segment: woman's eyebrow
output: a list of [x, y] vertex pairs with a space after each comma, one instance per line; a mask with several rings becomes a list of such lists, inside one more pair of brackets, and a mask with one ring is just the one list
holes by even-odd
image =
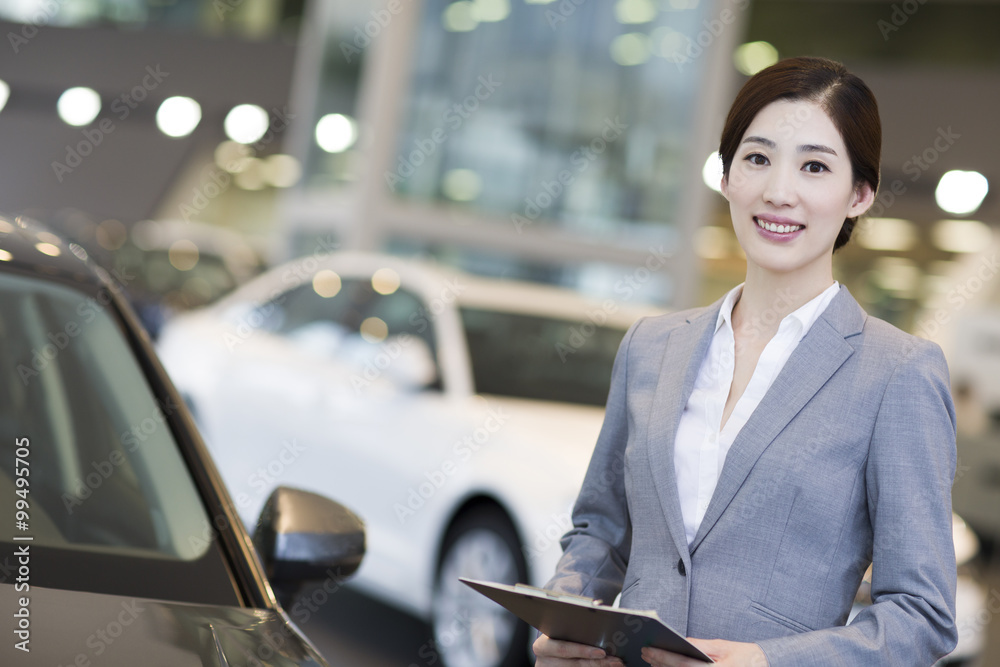
[[776, 147], [776, 143], [769, 139], [763, 137], [757, 136], [749, 136], [745, 137], [741, 143], [756, 143], [764, 145], [766, 147], [773, 149]]
[[798, 152], [801, 153], [816, 152], [827, 153], [837, 157], [837, 152], [830, 147], [818, 144], [807, 144], [798, 146]]

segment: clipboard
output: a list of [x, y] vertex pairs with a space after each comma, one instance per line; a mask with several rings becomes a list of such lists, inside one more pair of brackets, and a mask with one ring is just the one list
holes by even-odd
[[627, 667], [649, 667], [641, 658], [641, 647], [652, 646], [683, 655], [708, 663], [715, 662], [660, 619], [655, 611], [642, 611], [608, 606], [588, 597], [561, 593], [520, 584], [514, 586], [459, 577], [460, 581], [507, 609], [522, 620], [551, 638], [596, 646], [605, 650], [608, 654], [621, 658]]

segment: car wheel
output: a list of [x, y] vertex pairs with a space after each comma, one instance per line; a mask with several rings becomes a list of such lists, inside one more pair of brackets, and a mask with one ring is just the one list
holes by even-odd
[[446, 667], [522, 667], [528, 664], [528, 626], [500, 606], [460, 582], [458, 576], [510, 584], [527, 582], [527, 567], [515, 529], [504, 512], [497, 507], [480, 507], [462, 514], [448, 531], [444, 541], [434, 594], [432, 622], [436, 647]]

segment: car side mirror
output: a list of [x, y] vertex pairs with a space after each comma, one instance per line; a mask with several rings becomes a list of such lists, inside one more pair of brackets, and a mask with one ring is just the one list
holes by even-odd
[[359, 568], [365, 552], [365, 525], [359, 517], [343, 506], [321, 495], [280, 485], [272, 493], [263, 507], [254, 533], [253, 542], [261, 556], [268, 577], [275, 586], [285, 588], [307, 581], [322, 579], [334, 575], [339, 579], [348, 577]]

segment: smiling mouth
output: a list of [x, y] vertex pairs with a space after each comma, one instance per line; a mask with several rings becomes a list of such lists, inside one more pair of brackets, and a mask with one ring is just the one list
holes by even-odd
[[805, 225], [797, 224], [778, 224], [761, 220], [761, 219], [755, 216], [754, 221], [757, 226], [772, 233], [784, 234], [791, 233], [804, 229]]

